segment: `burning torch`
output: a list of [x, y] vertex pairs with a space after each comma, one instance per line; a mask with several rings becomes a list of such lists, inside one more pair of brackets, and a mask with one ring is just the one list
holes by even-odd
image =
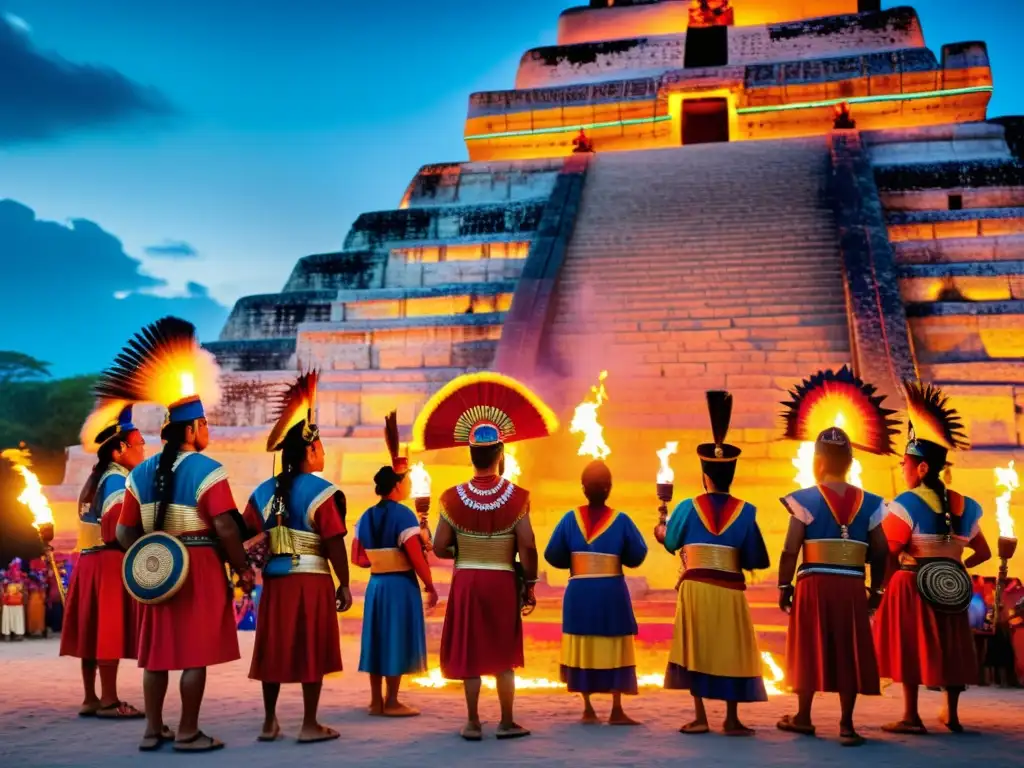
[[415, 508], [420, 520], [420, 537], [425, 552], [431, 552], [433, 548], [432, 539], [428, 524], [428, 516], [431, 500], [431, 478], [422, 462], [418, 462], [410, 468], [410, 474], [412, 485], [412, 496], [414, 500]]
[[1003, 489], [1003, 493], [996, 499], [996, 515], [999, 528], [997, 551], [1000, 561], [993, 610], [993, 626], [999, 622], [1003, 593], [1008, 576], [1008, 563], [1015, 553], [1017, 546], [1014, 529], [1014, 522], [1010, 510], [1011, 501], [1013, 492], [1019, 488], [1019, 478], [1012, 460], [1007, 467], [995, 469], [996, 481], [997, 486]]
[[656, 479], [656, 494], [660, 503], [658, 508], [659, 516], [658, 524], [655, 530], [655, 536], [659, 542], [663, 542], [665, 537], [668, 512], [668, 504], [672, 501], [674, 489], [674, 472], [669, 463], [669, 457], [677, 452], [678, 442], [666, 442], [664, 449], [656, 451], [660, 464]]
[[66, 602], [66, 596], [63, 581], [56, 563], [52, 542], [55, 536], [54, 517], [37, 476], [27, 467], [19, 463], [15, 463], [13, 469], [21, 475], [25, 483], [25, 488], [19, 496], [18, 501], [29, 508], [33, 516], [32, 526], [36, 529], [43, 547], [43, 552], [53, 570], [54, 575], [62, 605]]

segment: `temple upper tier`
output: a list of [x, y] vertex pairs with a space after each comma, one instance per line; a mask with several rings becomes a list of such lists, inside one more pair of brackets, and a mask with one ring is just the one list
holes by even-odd
[[849, 0], [715, 1], [703, 4], [681, 0], [608, 2], [567, 10], [560, 19], [558, 45], [528, 50], [521, 60], [514, 89], [471, 94], [465, 134], [470, 160], [503, 160], [559, 156], [573, 152], [573, 141], [583, 129], [598, 151], [650, 149], [697, 143], [824, 135], [834, 127], [836, 108], [847, 107], [860, 129], [883, 129], [984, 120], [992, 89], [992, 77], [985, 43], [968, 42], [945, 45], [938, 56], [926, 46], [918, 14], [907, 6], [881, 11], [876, 3]]

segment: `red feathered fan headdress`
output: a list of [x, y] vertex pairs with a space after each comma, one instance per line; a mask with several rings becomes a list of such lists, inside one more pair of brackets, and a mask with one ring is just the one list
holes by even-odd
[[904, 385], [909, 423], [908, 428], [908, 438], [910, 442], [928, 442], [936, 444], [947, 450], [965, 449], [969, 448], [969, 442], [962, 419], [957, 411], [948, 405], [949, 399], [939, 388], [907, 380]]
[[448, 383], [429, 400], [416, 419], [413, 429], [413, 449], [419, 451], [441, 449], [462, 446], [514, 442], [548, 436], [558, 429], [558, 420], [549, 407], [525, 385], [510, 377], [491, 372], [480, 372], [461, 376]]
[[893, 438], [898, 432], [899, 421], [893, 416], [896, 412], [883, 406], [885, 396], [876, 394], [876, 388], [856, 376], [849, 367], [845, 366], [839, 371], [820, 371], [802, 382], [790, 392], [791, 401], [782, 403], [785, 407], [786, 438], [806, 442], [814, 442], [820, 433], [832, 427], [839, 427], [849, 436], [851, 445], [874, 454], [887, 455], [893, 452]]
[[310, 371], [298, 377], [295, 382], [277, 396], [274, 401], [276, 422], [267, 438], [267, 452], [273, 452], [281, 450], [283, 442], [292, 428], [299, 424], [303, 424], [302, 439], [309, 445], [319, 438], [319, 430], [314, 422], [318, 376], [318, 371]]

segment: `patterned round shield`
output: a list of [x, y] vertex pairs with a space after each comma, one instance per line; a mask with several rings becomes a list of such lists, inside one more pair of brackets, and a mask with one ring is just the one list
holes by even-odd
[[139, 538], [126, 553], [123, 563], [123, 578], [124, 586], [134, 599], [144, 604], [157, 604], [170, 599], [180, 590], [189, 573], [189, 554], [186, 546], [178, 538], [163, 532], [154, 532]]
[[973, 586], [969, 575], [961, 563], [947, 559], [938, 559], [921, 564], [917, 574], [917, 587], [922, 597], [937, 611], [944, 613], [962, 613], [968, 610], [973, 594]]

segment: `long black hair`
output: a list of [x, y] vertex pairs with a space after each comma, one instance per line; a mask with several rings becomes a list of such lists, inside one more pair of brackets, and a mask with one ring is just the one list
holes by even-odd
[[89, 507], [95, 498], [101, 478], [113, 462], [113, 454], [124, 442], [125, 438], [124, 434], [116, 434], [101, 444], [97, 454], [97, 461], [94, 465], [86, 482], [80, 493], [78, 501], [80, 511], [83, 507]]
[[172, 501], [174, 492], [174, 475], [173, 470], [175, 461], [185, 442], [185, 430], [191, 423], [170, 423], [162, 429], [161, 436], [165, 441], [160, 455], [155, 477], [155, 487], [158, 506], [154, 521], [154, 531], [162, 531], [168, 507]]
[[927, 462], [928, 470], [926, 474], [922, 479], [922, 485], [936, 493], [941, 503], [941, 513], [945, 520], [948, 536], [960, 531], [954, 531], [953, 516], [952, 517], [948, 489], [941, 477], [946, 467], [943, 462], [936, 461], [934, 462]]
[[294, 426], [289, 432], [282, 443], [281, 454], [282, 467], [281, 472], [276, 475], [274, 494], [271, 508], [274, 514], [280, 514], [282, 524], [289, 518], [288, 506], [291, 490], [301, 465], [306, 457], [306, 450], [309, 444], [302, 437], [304, 424], [300, 423]]

